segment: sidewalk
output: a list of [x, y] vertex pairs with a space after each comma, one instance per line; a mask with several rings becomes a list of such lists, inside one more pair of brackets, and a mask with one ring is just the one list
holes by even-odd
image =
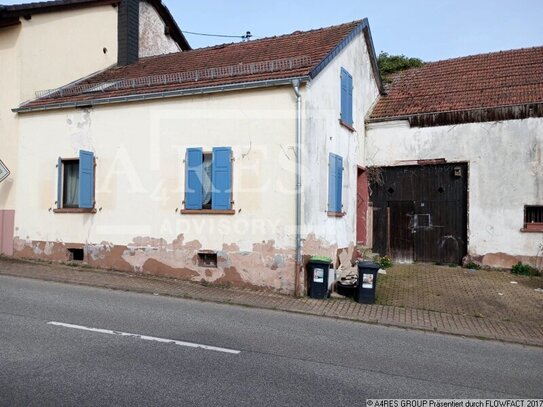
[[361, 322], [415, 329], [435, 332], [538, 346], [543, 346], [543, 323], [541, 319], [527, 322], [511, 321], [493, 318], [456, 314], [444, 312], [390, 305], [364, 305], [345, 299], [318, 300], [307, 298], [296, 298], [268, 292], [216, 287], [176, 280], [135, 274], [75, 267], [61, 265], [18, 261], [12, 259], [0, 258], [0, 275], [5, 275], [119, 290], [169, 296], [245, 306], [329, 317]]

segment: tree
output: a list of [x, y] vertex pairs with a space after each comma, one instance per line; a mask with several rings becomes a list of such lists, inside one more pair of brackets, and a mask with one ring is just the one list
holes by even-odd
[[411, 58], [404, 55], [390, 55], [387, 53], [382, 51], [378, 57], [378, 64], [381, 75], [385, 81], [389, 81], [390, 75], [397, 72], [408, 69], [413, 68], [417, 68], [423, 66], [424, 62], [418, 58]]

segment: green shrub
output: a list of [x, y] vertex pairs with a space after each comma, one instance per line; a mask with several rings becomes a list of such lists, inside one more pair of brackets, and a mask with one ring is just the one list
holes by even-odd
[[391, 267], [393, 266], [393, 262], [392, 261], [388, 256], [384, 256], [382, 257], [376, 256], [374, 259], [374, 260], [382, 269], [386, 269]]
[[466, 270], [467, 269], [476, 270], [480, 270], [481, 268], [481, 266], [476, 263], [472, 262], [470, 262], [465, 265]]
[[528, 276], [539, 276], [540, 272], [532, 266], [518, 262], [517, 264], [513, 266], [511, 272], [514, 274]]

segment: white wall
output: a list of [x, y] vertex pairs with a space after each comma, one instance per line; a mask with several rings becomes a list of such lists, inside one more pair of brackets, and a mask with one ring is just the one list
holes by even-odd
[[139, 57], [145, 57], [170, 53], [177, 52], [181, 50], [178, 44], [169, 36], [165, 35], [165, 24], [154, 7], [144, 0], [141, 0], [139, 6], [139, 16], [140, 20], [139, 25]]
[[[304, 150], [303, 193], [304, 201], [303, 205], [304, 235], [314, 234], [317, 239], [336, 248], [354, 248], [356, 240], [357, 184], [357, 167], [363, 165], [363, 146], [365, 131], [364, 123], [366, 114], [377, 99], [379, 93], [373, 74], [364, 36], [361, 32], [309, 85], [304, 94], [305, 114], [303, 137]], [[328, 216], [328, 175], [329, 153], [334, 153], [343, 157], [344, 170], [343, 177], [343, 211], [347, 214], [341, 218]], [[353, 76], [353, 107], [354, 133], [340, 125], [340, 74], [342, 66]], [[319, 247], [305, 247], [304, 254], [321, 254], [307, 251], [319, 251]]]
[[407, 164], [401, 161], [445, 158], [449, 162], [467, 162], [469, 166], [469, 198], [468, 251], [471, 256], [480, 256], [501, 253], [522, 257], [536, 256], [538, 243], [543, 242], [543, 233], [525, 233], [520, 231], [523, 226], [523, 215], [524, 205], [543, 205], [543, 119], [526, 119], [500, 122], [478, 123], [422, 128], [410, 128], [407, 122], [376, 123], [368, 125], [366, 150], [367, 166], [389, 166]]
[[[120, 246], [131, 248], [137, 252], [120, 252], [119, 257], [137, 272], [150, 260], [157, 261], [153, 270], [166, 266], [175, 269], [189, 270], [193, 279], [215, 281], [227, 277], [231, 267], [236, 267], [241, 277], [229, 278], [228, 283], [239, 278], [242, 283], [292, 292], [294, 275], [295, 155], [295, 97], [290, 87], [284, 87], [115, 105], [100, 106], [89, 110], [66, 110], [24, 114], [20, 115], [20, 186], [17, 196], [18, 206], [16, 217], [16, 251], [26, 257], [25, 250], [32, 249], [36, 255], [53, 254], [56, 245], [80, 243], [107, 247]], [[206, 152], [218, 146], [230, 146], [233, 150], [233, 194], [235, 215], [181, 215], [179, 211], [183, 209], [185, 168], [183, 161], [187, 147], [203, 147]], [[97, 157], [96, 178], [96, 214], [54, 214], [57, 185], [57, 157], [76, 157], [80, 149], [93, 151]], [[223, 260], [219, 268], [211, 271], [196, 267], [194, 259], [198, 250], [211, 250], [221, 253]], [[101, 265], [115, 267], [113, 261]], [[44, 252], [44, 242], [50, 245]]]
[[[18, 179], [17, 147], [18, 139], [18, 116], [10, 110], [19, 106], [22, 102], [34, 98], [36, 91], [59, 87], [116, 63], [117, 53], [117, 9], [109, 5], [68, 11], [33, 15], [29, 21], [21, 17], [21, 24], [0, 30], [0, 157], [12, 171], [10, 177], [0, 184], [0, 209], [16, 209], [15, 196], [15, 189]], [[102, 52], [105, 47], [107, 52]]]

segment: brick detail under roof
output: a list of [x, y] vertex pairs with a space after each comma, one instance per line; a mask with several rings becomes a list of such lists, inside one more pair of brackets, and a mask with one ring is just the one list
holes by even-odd
[[441, 114], [482, 109], [499, 109], [511, 106], [533, 105], [543, 103], [543, 47], [535, 47], [470, 56], [429, 63], [420, 68], [407, 70], [394, 76], [393, 82], [388, 88], [388, 94], [380, 98], [370, 116], [372, 122], [401, 118], [411, 118], [418, 115], [431, 114]]
[[208, 78], [185, 82], [161, 84], [154, 83], [149, 86], [130, 89], [117, 89], [104, 87], [100, 92], [61, 96], [55, 94], [35, 100], [22, 106], [23, 108], [89, 101], [98, 98], [109, 98], [178, 90], [203, 88], [249, 82], [255, 82], [307, 76], [339, 44], [366, 21], [362, 20], [331, 27], [302, 32], [298, 31], [291, 34], [238, 43], [234, 43], [164, 55], [144, 58], [131, 65], [112, 68], [79, 82], [75, 86], [109, 83], [125, 80], [161, 75], [166, 75], [261, 62], [283, 60], [290, 58], [308, 58], [311, 64], [293, 65], [293, 69], [283, 69], [275, 71], [250, 73], [228, 77]]

